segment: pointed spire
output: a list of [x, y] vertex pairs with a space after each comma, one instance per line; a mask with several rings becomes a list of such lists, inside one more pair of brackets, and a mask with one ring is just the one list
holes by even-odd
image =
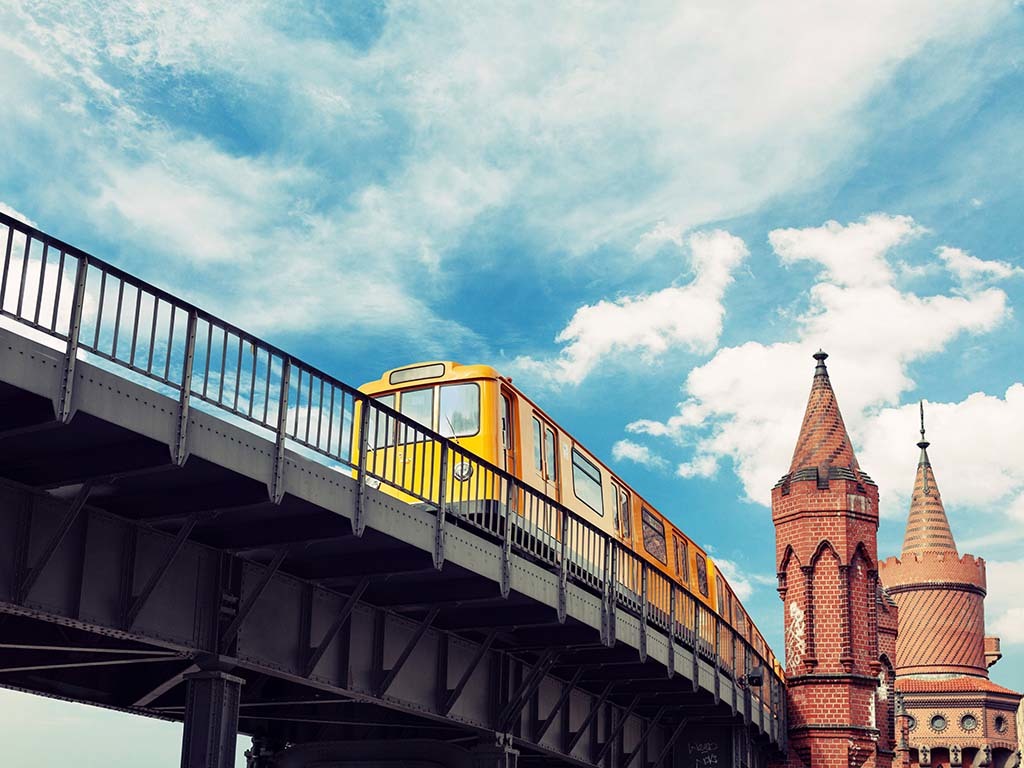
[[927, 451], [930, 444], [925, 437], [923, 399], [920, 403], [921, 439], [917, 444], [921, 451], [910, 508], [910, 512], [903, 547], [903, 556], [910, 554], [920, 554], [927, 551], [938, 552], [951, 552], [958, 557], [956, 547], [930, 462]]
[[818, 469], [818, 479], [823, 480], [832, 477], [846, 477], [859, 480], [868, 480], [859, 467], [832, 388], [825, 362], [829, 355], [820, 350], [812, 356], [817, 361], [812, 385], [803, 422], [790, 466], [790, 477], [801, 470]]

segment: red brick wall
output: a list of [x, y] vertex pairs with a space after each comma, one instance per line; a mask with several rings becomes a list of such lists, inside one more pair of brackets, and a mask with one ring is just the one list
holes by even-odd
[[[879, 617], [877, 605], [877, 488], [850, 480], [832, 479], [825, 489], [812, 479], [783, 484], [773, 490], [773, 518], [776, 528], [777, 563], [785, 616], [790, 742], [787, 766], [866, 768], [891, 765], [891, 756], [878, 752], [878, 726], [887, 731], [888, 709], [879, 710]], [[889, 643], [895, 656], [894, 633]]]

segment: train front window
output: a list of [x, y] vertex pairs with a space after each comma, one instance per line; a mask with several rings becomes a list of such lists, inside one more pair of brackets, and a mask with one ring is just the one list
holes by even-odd
[[446, 437], [465, 437], [477, 434], [480, 428], [480, 387], [474, 383], [444, 385], [440, 387], [439, 408], [439, 432]]
[[646, 551], [663, 563], [667, 563], [667, 550], [665, 536], [665, 530], [663, 522], [646, 509], [642, 507], [642, 523], [644, 547]]
[[573, 485], [576, 496], [588, 506], [599, 514], [603, 516], [604, 512], [603, 503], [603, 496], [600, 473], [597, 467], [585, 457], [576, 448], [572, 449], [572, 457]]
[[[434, 395], [433, 388], [404, 391], [401, 395], [399, 411], [404, 415], [429, 429], [432, 425], [433, 419], [433, 403]], [[426, 439], [423, 433], [400, 422], [398, 429], [399, 443], [415, 442]]]
[[[393, 417], [385, 416], [381, 410], [371, 408], [368, 415], [373, 436], [368, 445], [369, 449], [376, 449], [393, 443], [394, 423]], [[395, 407], [395, 394], [389, 394], [373, 398], [377, 402], [391, 408]]]

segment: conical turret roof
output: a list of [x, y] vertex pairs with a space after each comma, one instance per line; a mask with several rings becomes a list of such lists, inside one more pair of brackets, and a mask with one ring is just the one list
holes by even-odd
[[789, 476], [796, 480], [805, 474], [810, 475], [816, 470], [819, 479], [832, 478], [844, 478], [872, 482], [860, 469], [835, 396], [824, 361], [829, 355], [820, 351], [813, 356], [817, 363], [805, 414], [792, 459]]
[[925, 552], [949, 552], [958, 557], [958, 553], [935, 479], [927, 451], [930, 444], [925, 438], [923, 402], [921, 402], [921, 440], [917, 444], [920, 449], [920, 454], [902, 553], [905, 558], [909, 554], [921, 554]]

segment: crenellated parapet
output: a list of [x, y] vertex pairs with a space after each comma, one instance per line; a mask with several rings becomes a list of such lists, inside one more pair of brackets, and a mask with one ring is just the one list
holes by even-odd
[[976, 592], [983, 597], [986, 593], [985, 559], [968, 554], [958, 557], [954, 551], [927, 551], [920, 553], [906, 553], [901, 557], [890, 557], [879, 563], [879, 576], [888, 593], [895, 596], [903, 592], [919, 589], [949, 588]]

